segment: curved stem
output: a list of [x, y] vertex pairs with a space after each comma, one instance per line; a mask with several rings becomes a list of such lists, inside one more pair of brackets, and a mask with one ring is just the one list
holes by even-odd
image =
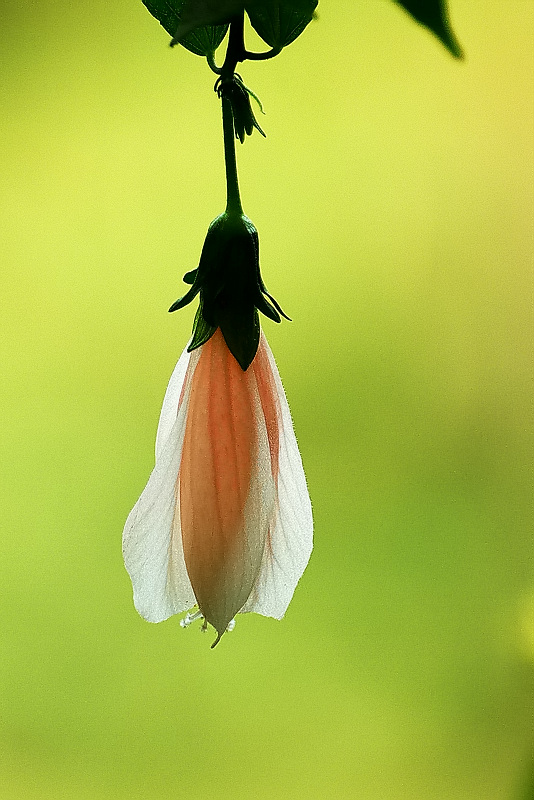
[[221, 75], [222, 71], [222, 68], [218, 67], [217, 66], [215, 60], [215, 54], [213, 53], [209, 53], [206, 57], [208, 65], [213, 72], [218, 75]]
[[281, 49], [276, 47], [266, 52], [257, 53], [244, 50], [242, 60], [266, 60], [274, 57], [281, 53]]

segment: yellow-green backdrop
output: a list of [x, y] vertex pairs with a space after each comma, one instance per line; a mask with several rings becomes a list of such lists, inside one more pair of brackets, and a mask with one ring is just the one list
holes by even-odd
[[529, 471], [531, 319], [534, 4], [529, 0], [450, 0], [452, 19], [468, 58], [460, 64], [391, 1], [321, 1], [318, 20], [275, 61], [244, 65], [242, 75], [264, 102], [266, 141], [256, 134], [238, 151], [244, 208], [260, 231], [265, 282], [294, 321], [264, 325], [284, 379], [306, 468], [315, 516], [316, 550], [283, 622], [245, 615], [214, 652], [194, 627], [183, 632], [176, 617], [154, 627], [136, 615], [120, 551], [121, 527], [152, 469], [155, 429], [166, 381], [190, 333], [193, 308], [168, 316], [166, 308], [183, 292], [182, 274], [196, 265], [208, 223], [224, 206], [220, 111], [206, 63], [181, 48], [168, 49], [168, 37], [140, 2], [22, 2], [1, 4], [0, 227], [1, 278], [0, 797], [4, 800], [226, 800], [345, 800], [525, 800], [532, 797], [534, 582]]

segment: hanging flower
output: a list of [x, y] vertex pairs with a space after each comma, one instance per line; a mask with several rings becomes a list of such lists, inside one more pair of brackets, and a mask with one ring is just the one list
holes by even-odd
[[198, 269], [186, 276], [193, 288], [170, 309], [180, 308], [201, 292], [192, 341], [179, 360], [168, 385], [157, 431], [155, 467], [144, 491], [126, 521], [123, 537], [124, 560], [133, 583], [135, 607], [144, 618], [155, 623], [198, 605], [198, 611], [184, 622], [201, 615], [218, 633], [216, 644], [237, 614], [251, 611], [280, 619], [284, 614], [312, 550], [312, 513], [303, 468], [283, 387], [270, 349], [259, 327], [257, 306], [279, 320], [276, 301], [268, 302], [259, 271], [257, 234], [250, 220], [221, 215], [210, 227]]

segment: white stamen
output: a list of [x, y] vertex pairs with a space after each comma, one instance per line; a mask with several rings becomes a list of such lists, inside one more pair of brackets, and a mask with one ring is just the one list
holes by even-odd
[[184, 619], [180, 620], [180, 626], [184, 628], [188, 627], [191, 624], [198, 619], [204, 618], [200, 610], [196, 610], [198, 611], [192, 613], [188, 612]]
[[230, 632], [234, 630], [236, 623], [235, 619], [232, 619], [229, 623], [226, 629], [227, 632]]

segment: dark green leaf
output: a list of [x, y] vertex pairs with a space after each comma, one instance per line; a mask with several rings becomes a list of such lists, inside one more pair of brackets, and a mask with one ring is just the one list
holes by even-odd
[[206, 56], [213, 54], [225, 37], [228, 28], [228, 24], [223, 25], [203, 26], [197, 28], [179, 40], [175, 38], [171, 41], [171, 47], [178, 43], [197, 55]]
[[250, 19], [252, 26], [264, 41], [273, 48], [280, 49], [288, 45], [299, 36], [312, 19], [314, 11], [317, 5], [317, 0], [245, 0], [245, 8]]
[[455, 57], [462, 58], [463, 54], [462, 50], [453, 32], [449, 21], [446, 0], [393, 0], [403, 7], [415, 20], [428, 28], [436, 35]]
[[[143, 0], [144, 4], [149, 11], [172, 37], [171, 45], [179, 43], [195, 54], [203, 56], [211, 55], [217, 48], [223, 40], [228, 28], [228, 24], [202, 24], [212, 18], [214, 14], [202, 14], [196, 8], [192, 0]], [[206, 12], [206, 6], [202, 3], [202, 9]]]
[[143, 0], [143, 3], [148, 10], [160, 23], [169, 34], [173, 37], [180, 21], [180, 16], [185, 0]]
[[172, 46], [179, 43], [197, 54], [206, 55], [212, 54], [224, 37], [230, 20], [237, 15], [242, 13], [244, 0], [180, 0], [182, 6], [179, 16], [179, 24], [173, 33]]

